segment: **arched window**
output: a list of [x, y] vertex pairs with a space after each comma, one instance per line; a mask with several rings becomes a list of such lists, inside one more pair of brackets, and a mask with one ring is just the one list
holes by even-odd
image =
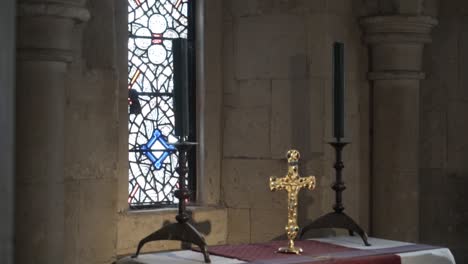
[[[128, 45], [128, 56], [129, 122], [129, 192], [128, 201], [130, 208], [151, 208], [169, 206], [177, 203], [177, 199], [172, 195], [177, 185], [177, 174], [175, 170], [177, 163], [177, 154], [171, 144], [177, 141], [174, 131], [173, 84], [173, 69], [172, 40], [176, 38], [187, 38], [191, 47], [189, 51], [189, 101], [190, 117], [189, 140], [195, 140], [195, 80], [194, 67], [195, 63], [194, 52], [194, 0], [129, 0], [128, 19], [129, 40]], [[189, 164], [188, 185], [194, 194], [195, 182], [195, 152], [190, 152], [189, 157]]]

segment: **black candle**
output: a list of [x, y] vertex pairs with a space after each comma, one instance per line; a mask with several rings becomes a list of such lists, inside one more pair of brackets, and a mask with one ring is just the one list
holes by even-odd
[[334, 79], [333, 100], [333, 111], [334, 137], [338, 139], [338, 140], [344, 136], [344, 47], [343, 43], [335, 42], [333, 46], [333, 75]]
[[172, 41], [173, 63], [174, 99], [175, 130], [175, 135], [178, 137], [188, 137], [189, 118], [188, 107], [188, 90], [189, 86], [188, 75], [188, 43], [187, 39], [183, 39], [179, 38]]

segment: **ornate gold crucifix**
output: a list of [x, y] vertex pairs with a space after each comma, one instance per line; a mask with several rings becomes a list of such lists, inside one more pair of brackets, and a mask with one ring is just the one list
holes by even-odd
[[304, 177], [299, 177], [298, 168], [298, 164], [300, 156], [299, 152], [296, 150], [290, 150], [287, 152], [288, 168], [288, 172], [286, 176], [282, 178], [270, 177], [270, 191], [285, 190], [288, 192], [288, 221], [285, 228], [289, 241], [289, 246], [279, 248], [277, 252], [286, 253], [301, 254], [302, 249], [294, 246], [294, 241], [300, 228], [297, 224], [297, 217], [298, 195], [299, 191], [303, 188], [307, 188], [311, 190], [315, 188], [316, 181], [314, 176]]

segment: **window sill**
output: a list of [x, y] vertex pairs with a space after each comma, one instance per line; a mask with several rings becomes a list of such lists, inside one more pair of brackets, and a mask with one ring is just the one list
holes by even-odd
[[[141, 214], [146, 215], [146, 214], [159, 215], [173, 215], [177, 214], [179, 208], [175, 207], [167, 207], [165, 208], [143, 209], [129, 209], [123, 210], [118, 213], [121, 215], [137, 215]], [[187, 206], [187, 211], [189, 211], [193, 213], [214, 211], [225, 210], [226, 210], [226, 208], [221, 206], [217, 206], [195, 205], [189, 205], [191, 206]]]

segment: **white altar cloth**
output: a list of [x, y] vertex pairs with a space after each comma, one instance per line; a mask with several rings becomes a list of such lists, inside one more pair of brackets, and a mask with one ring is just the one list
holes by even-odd
[[[439, 249], [426, 250], [404, 253], [395, 254], [400, 256], [401, 260], [401, 264], [455, 264], [454, 258], [452, 254], [448, 248], [437, 248]], [[340, 237], [335, 237], [315, 239], [314, 240], [347, 247], [351, 248], [364, 249], [362, 250], [371, 249], [378, 249], [395, 247], [409, 245], [413, 243], [402, 242], [382, 239], [374, 238], [369, 238], [369, 243], [372, 245], [368, 247], [363, 244], [361, 238], [357, 236], [338, 236]]]
[[[204, 263], [202, 254], [201, 253], [188, 250], [180, 250], [178, 251], [164, 252], [148, 254], [143, 254], [134, 259], [127, 257], [117, 261], [117, 264], [175, 264], [187, 264]], [[434, 249], [395, 254], [400, 256], [401, 260], [401, 264], [456, 264], [453, 256], [448, 248], [438, 248]], [[411, 245], [411, 243], [387, 240], [369, 237], [369, 242], [372, 246], [364, 246], [360, 237], [356, 236], [340, 236], [338, 237], [318, 238], [313, 240], [324, 242], [337, 245], [365, 250], [374, 249], [379, 249]], [[211, 255], [210, 254], [211, 263], [216, 264], [228, 264], [247, 263], [240, 260]]]

